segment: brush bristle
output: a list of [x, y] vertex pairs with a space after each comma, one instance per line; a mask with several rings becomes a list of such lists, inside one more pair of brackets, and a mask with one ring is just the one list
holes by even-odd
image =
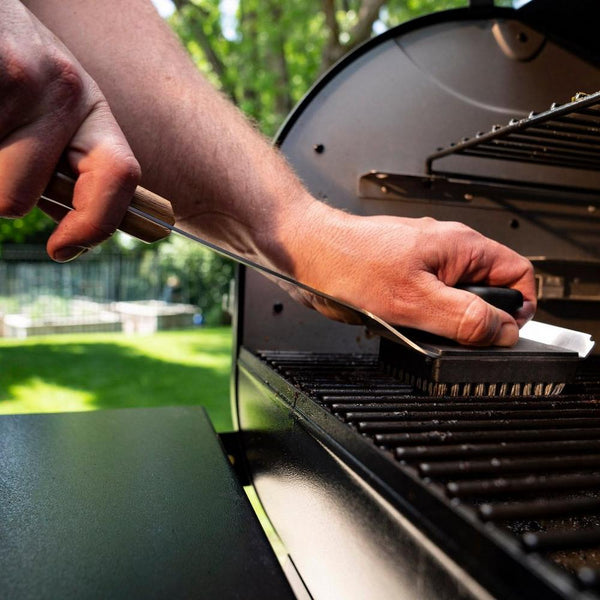
[[415, 387], [420, 393], [431, 396], [464, 397], [494, 396], [499, 397], [534, 396], [553, 396], [560, 393], [567, 383], [574, 380], [579, 358], [577, 353], [527, 340], [521, 340], [512, 348], [482, 347], [464, 347], [450, 341], [431, 337], [419, 341], [422, 353], [387, 338], [380, 339], [379, 362], [402, 381]]
[[499, 383], [457, 383], [449, 384], [436, 382], [420, 377], [398, 368], [391, 368], [391, 373], [401, 381], [414, 387], [419, 391], [429, 396], [440, 397], [444, 396], [455, 397], [462, 397], [466, 396], [479, 397], [493, 396], [498, 397], [533, 396], [551, 396], [561, 394], [566, 384], [553, 382]]

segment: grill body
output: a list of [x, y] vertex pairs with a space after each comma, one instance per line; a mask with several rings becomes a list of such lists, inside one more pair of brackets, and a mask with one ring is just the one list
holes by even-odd
[[[600, 450], [596, 447], [600, 424], [600, 381], [598, 356], [582, 365], [577, 381], [561, 399], [426, 399], [382, 369], [377, 357], [379, 340], [361, 328], [334, 323], [288, 299], [285, 293], [257, 273], [240, 270], [232, 404], [253, 483], [266, 510], [310, 593], [316, 598], [549, 598], [594, 597], [600, 565]], [[442, 13], [401, 26], [373, 40], [342, 61], [313, 88], [279, 132], [279, 145], [315, 197], [358, 214], [387, 214], [461, 221], [534, 259], [541, 289], [539, 320], [588, 331], [600, 340], [600, 201], [600, 175], [593, 169], [454, 156], [436, 160], [433, 174], [427, 159], [450, 142], [570, 100], [573, 93], [600, 90], [600, 70], [516, 10], [494, 9]], [[384, 185], [374, 173], [389, 176]]]

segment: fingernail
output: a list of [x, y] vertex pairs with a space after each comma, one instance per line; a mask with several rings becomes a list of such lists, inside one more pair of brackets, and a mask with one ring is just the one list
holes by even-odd
[[53, 260], [57, 262], [63, 263], [71, 261], [78, 257], [87, 251], [87, 248], [78, 247], [74, 247], [68, 246], [69, 247], [60, 248], [54, 252]]
[[519, 330], [517, 325], [512, 323], [504, 323], [501, 327], [494, 341], [494, 345], [503, 346], [513, 346], [518, 341], [519, 335]]

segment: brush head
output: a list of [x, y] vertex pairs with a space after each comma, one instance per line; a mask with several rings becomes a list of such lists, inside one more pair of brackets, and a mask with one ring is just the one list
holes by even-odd
[[401, 380], [414, 386], [425, 394], [435, 396], [505, 396], [528, 395], [546, 396], [560, 393], [566, 384], [574, 379], [579, 358], [578, 354], [558, 347], [520, 338], [516, 345], [510, 348], [498, 347], [465, 347], [446, 339], [419, 332], [411, 332], [408, 336], [431, 355], [425, 355], [384, 337], [381, 338], [379, 359]]

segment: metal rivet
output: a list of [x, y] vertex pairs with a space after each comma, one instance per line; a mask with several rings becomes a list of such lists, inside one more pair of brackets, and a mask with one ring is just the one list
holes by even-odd
[[520, 226], [520, 222], [517, 220], [519, 219], [511, 219], [509, 223], [510, 228], [514, 229], [518, 229]]
[[324, 152], [325, 148], [326, 147], [322, 144], [315, 144], [313, 147], [314, 151], [318, 154], [322, 154]]
[[279, 314], [283, 312], [284, 307], [283, 303], [279, 302], [273, 304], [273, 313], [275, 314]]

